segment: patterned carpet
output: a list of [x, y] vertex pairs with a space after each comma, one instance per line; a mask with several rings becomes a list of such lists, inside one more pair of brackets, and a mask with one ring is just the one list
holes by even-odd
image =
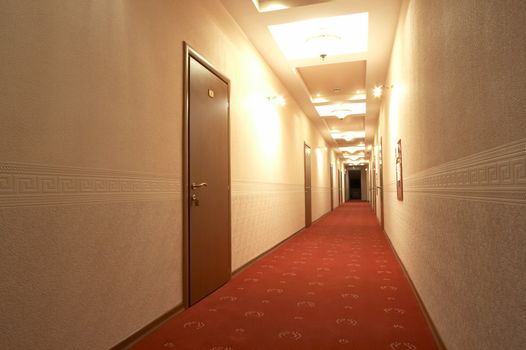
[[239, 274], [232, 281], [189, 309], [179, 314], [137, 344], [132, 349], [196, 349], [219, 350], [262, 349], [336, 349], [391, 350], [438, 349], [415, 297], [368, 203], [358, 202], [345, 204]]

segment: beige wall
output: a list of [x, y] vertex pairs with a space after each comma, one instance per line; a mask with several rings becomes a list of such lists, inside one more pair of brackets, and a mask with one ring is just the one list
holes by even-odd
[[[394, 46], [387, 83], [395, 86], [385, 94], [380, 115], [379, 135], [384, 138], [385, 229], [410, 275], [448, 349], [521, 349], [526, 342], [526, 302], [523, 294], [526, 289], [525, 259], [526, 245], [525, 197], [526, 138], [526, 47], [524, 39], [526, 28], [526, 1], [417, 1], [405, 2]], [[396, 200], [394, 147], [398, 139], [402, 139], [404, 182], [404, 202]]]
[[[182, 194], [182, 41], [188, 42], [231, 80], [232, 208], [233, 269], [238, 267], [304, 227], [303, 145], [305, 141], [313, 148], [313, 220], [330, 210], [328, 173], [329, 151], [321, 138], [218, 1], [17, 1], [4, 1], [0, 6], [1, 95], [0, 164], [0, 257], [0, 324], [2, 349], [107, 349], [182, 302]], [[267, 96], [283, 94], [288, 102], [284, 108], [268, 105]]]

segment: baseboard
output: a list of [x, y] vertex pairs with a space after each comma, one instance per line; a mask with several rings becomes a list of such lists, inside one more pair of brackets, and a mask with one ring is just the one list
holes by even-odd
[[[159, 327], [169, 319], [181, 312], [185, 310], [184, 305], [180, 304], [167, 312], [129, 337], [109, 349], [110, 350], [123, 350], [128, 349]], [[237, 269], [232, 272], [232, 277], [237, 275], [257, 261], [273, 252], [304, 230], [306, 228], [302, 228], [290, 236], [249, 261]], [[311, 223], [314, 224], [332, 212], [329, 211]]]
[[[259, 260], [268, 255], [276, 250], [288, 241], [297, 235], [301, 232], [307, 228], [304, 227], [282, 241], [260, 254], [232, 272], [232, 277], [236, 276], [247, 268], [254, 263]], [[317, 219], [311, 223], [311, 226], [316, 223], [323, 218], [331, 213], [333, 211], [329, 211], [324, 214]]]
[[152, 322], [147, 325], [124, 340], [109, 349], [110, 350], [121, 350], [128, 349], [145, 337], [151, 333], [171, 318], [184, 310], [183, 304], [179, 304], [179, 305], [170, 310], [159, 317]]
[[429, 314], [418, 292], [403, 263], [393, 245], [388, 234], [384, 231], [386, 237], [398, 262], [402, 268], [404, 274], [406, 278], [409, 282], [411, 288], [418, 302], [426, 320], [431, 330], [433, 336], [438, 346], [439, 350], [447, 350], [447, 349], [443, 341], [438, 332], [436, 327]]
[[249, 267], [254, 263], [266, 256], [270, 254], [276, 250], [288, 241], [295, 237], [297, 235], [305, 229], [306, 228], [302, 228], [294, 233], [290, 236], [285, 239], [252, 259], [247, 262], [240, 267], [236, 269], [232, 272], [232, 277], [234, 277]]

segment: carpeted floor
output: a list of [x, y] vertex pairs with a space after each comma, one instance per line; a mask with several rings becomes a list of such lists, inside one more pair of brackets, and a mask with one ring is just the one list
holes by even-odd
[[345, 204], [239, 274], [226, 285], [192, 307], [179, 314], [134, 346], [133, 350], [148, 349], [190, 349], [223, 350], [256, 349], [308, 349], [433, 350], [437, 347], [415, 296], [368, 203], [359, 202]]

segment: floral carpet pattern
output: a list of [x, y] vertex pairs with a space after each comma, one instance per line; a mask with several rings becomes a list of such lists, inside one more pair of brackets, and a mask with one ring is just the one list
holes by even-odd
[[244, 270], [224, 286], [190, 308], [177, 315], [138, 343], [131, 349], [193, 349], [216, 350], [265, 349], [294, 349], [435, 350], [437, 346], [414, 294], [369, 204], [363, 201], [343, 205]]

